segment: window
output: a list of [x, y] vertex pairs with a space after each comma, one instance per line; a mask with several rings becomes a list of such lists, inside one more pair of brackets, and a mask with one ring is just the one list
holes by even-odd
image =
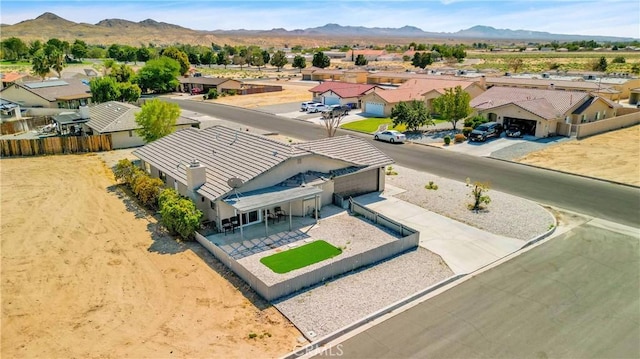
[[600, 111], [596, 112], [595, 121], [596, 119], [596, 121], [600, 119], [600, 112], [598, 112]]
[[178, 190], [178, 184], [177, 180], [174, 180], [174, 188], [177, 192]]
[[166, 184], [166, 174], [160, 171], [159, 172], [159, 177], [163, 182], [164, 183]]
[[583, 114], [581, 118], [581, 123], [585, 123], [586, 121], [586, 115]]
[[212, 210], [216, 210], [216, 205], [214, 201], [210, 201], [210, 207]]

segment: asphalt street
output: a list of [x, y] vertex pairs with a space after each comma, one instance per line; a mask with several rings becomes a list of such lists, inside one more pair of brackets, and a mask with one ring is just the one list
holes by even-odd
[[470, 279], [446, 291], [348, 339], [332, 349], [326, 348], [323, 358], [339, 352], [341, 358], [605, 358], [640, 358], [640, 237], [629, 232], [618, 233], [594, 223], [585, 224]]
[[[348, 131], [338, 130], [337, 135], [350, 134], [370, 140], [372, 144], [390, 156], [400, 165], [463, 182], [469, 177], [472, 181], [490, 182], [491, 188], [542, 203], [631, 226], [640, 227], [640, 189], [577, 176], [493, 159], [462, 154], [431, 147], [411, 144], [397, 145], [374, 141], [368, 136]], [[178, 104], [184, 109], [253, 127], [260, 128], [303, 140], [310, 140], [326, 137], [325, 131], [322, 127], [303, 121], [286, 118], [262, 112], [229, 106], [188, 100], [167, 100]]]

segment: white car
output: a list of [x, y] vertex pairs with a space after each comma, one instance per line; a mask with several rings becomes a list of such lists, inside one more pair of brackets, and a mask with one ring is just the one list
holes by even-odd
[[312, 101], [306, 101], [301, 104], [301, 111], [307, 111], [308, 106], [318, 104], [318, 102]]
[[402, 133], [398, 131], [392, 130], [387, 130], [383, 131], [375, 132], [374, 137], [375, 140], [379, 140], [386, 141], [392, 143], [402, 143], [406, 140], [406, 136]]
[[321, 112], [329, 108], [326, 105], [319, 103], [316, 104], [308, 105], [307, 108], [307, 112], [310, 113], [314, 113]]

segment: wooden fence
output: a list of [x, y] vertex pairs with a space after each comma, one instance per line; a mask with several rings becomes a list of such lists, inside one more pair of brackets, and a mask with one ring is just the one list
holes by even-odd
[[32, 139], [0, 140], [0, 157], [29, 156], [92, 152], [107, 151], [112, 150], [112, 142], [111, 135], [81, 136], [55, 137]]

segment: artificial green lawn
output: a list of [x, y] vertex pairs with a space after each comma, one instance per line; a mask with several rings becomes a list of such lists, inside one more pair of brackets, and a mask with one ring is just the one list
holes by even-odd
[[[373, 133], [377, 131], [380, 125], [387, 124], [389, 129], [396, 130], [402, 132], [406, 132], [406, 126], [401, 125], [394, 127], [393, 124], [393, 120], [389, 118], [368, 118], [368, 119], [346, 123], [340, 126], [341, 128], [366, 133]], [[446, 121], [438, 119], [434, 119], [435, 124]]]
[[342, 253], [342, 250], [322, 240], [318, 240], [299, 247], [280, 252], [260, 259], [259, 261], [276, 273], [282, 274], [317, 263], [336, 256]]

